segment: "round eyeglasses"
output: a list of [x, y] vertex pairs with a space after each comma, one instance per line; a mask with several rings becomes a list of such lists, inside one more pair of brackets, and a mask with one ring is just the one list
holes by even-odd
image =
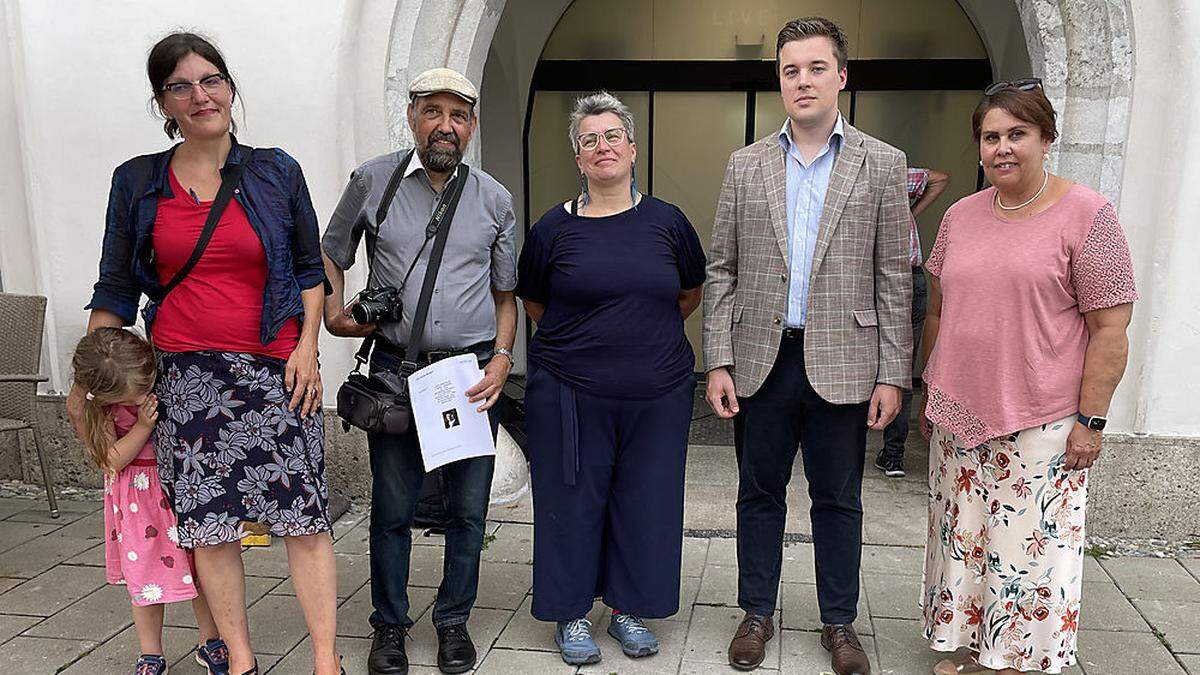
[[590, 132], [577, 135], [577, 143], [581, 149], [590, 151], [595, 149], [599, 144], [600, 138], [603, 137], [606, 143], [611, 147], [615, 147], [624, 141], [626, 137], [626, 133], [624, 127], [614, 127], [601, 132]]
[[205, 77], [197, 81], [172, 82], [163, 87], [163, 92], [177, 100], [184, 100], [190, 97], [195, 86], [198, 85], [210, 96], [223, 92], [229, 78], [220, 72]]

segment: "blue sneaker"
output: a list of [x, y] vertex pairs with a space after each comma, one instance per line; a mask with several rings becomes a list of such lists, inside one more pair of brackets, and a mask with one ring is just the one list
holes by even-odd
[[164, 657], [160, 655], [141, 655], [136, 663], [135, 668], [134, 675], [166, 675], [168, 672], [168, 664]]
[[601, 659], [601, 653], [599, 648], [595, 643], [590, 633], [591, 622], [584, 617], [570, 621], [558, 622], [555, 637], [555, 641], [560, 650], [562, 658], [568, 665], [579, 665], [598, 663]]
[[622, 650], [628, 657], [635, 658], [656, 654], [659, 650], [657, 639], [638, 617], [629, 614], [617, 612], [613, 614], [607, 630], [608, 634], [621, 643]]
[[225, 643], [219, 638], [214, 638], [197, 647], [195, 658], [199, 664], [207, 669], [209, 675], [225, 675], [229, 674], [228, 649]]

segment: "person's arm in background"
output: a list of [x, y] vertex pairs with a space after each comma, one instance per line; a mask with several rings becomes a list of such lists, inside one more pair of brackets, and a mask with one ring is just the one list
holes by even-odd
[[918, 216], [940, 197], [947, 187], [950, 177], [948, 173], [934, 169], [927, 169], [928, 175], [926, 187], [919, 199], [912, 205], [911, 209], [914, 216]]

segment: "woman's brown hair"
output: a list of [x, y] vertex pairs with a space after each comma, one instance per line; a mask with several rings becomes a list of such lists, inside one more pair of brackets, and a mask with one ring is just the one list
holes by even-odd
[[972, 117], [972, 127], [975, 143], [980, 142], [982, 123], [988, 112], [994, 109], [1001, 109], [1013, 116], [1038, 128], [1043, 139], [1053, 142], [1057, 139], [1056, 112], [1040, 85], [1031, 89], [1024, 90], [1013, 87], [1004, 88], [994, 94], [985, 95], [975, 110]]
[[156, 363], [151, 345], [136, 334], [120, 328], [103, 327], [97, 329], [79, 341], [72, 360], [75, 383], [86, 392], [83, 410], [83, 439], [90, 457], [99, 468], [109, 472], [108, 457], [109, 451], [117, 439], [109, 406], [127, 401], [151, 390], [156, 378]]
[[[163, 131], [173, 140], [180, 134], [178, 122], [162, 114], [161, 102], [166, 81], [174, 71], [179, 61], [188, 55], [193, 53], [211, 63], [217, 68], [218, 72], [226, 78], [233, 96], [232, 101], [237, 99], [237, 85], [230, 73], [222, 54], [212, 42], [202, 36], [188, 32], [177, 32], [168, 35], [160, 40], [152, 47], [147, 60], [147, 73], [156, 107], [164, 120]], [[231, 131], [237, 133], [237, 123], [231, 117]]]

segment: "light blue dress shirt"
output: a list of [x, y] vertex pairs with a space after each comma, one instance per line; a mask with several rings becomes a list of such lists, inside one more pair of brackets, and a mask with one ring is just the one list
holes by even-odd
[[809, 281], [820, 222], [833, 169], [844, 133], [843, 118], [839, 115], [829, 139], [811, 163], [806, 163], [791, 138], [789, 121], [785, 121], [778, 137], [785, 156], [786, 174], [786, 204], [788, 228], [789, 263], [789, 278], [788, 305], [785, 323], [787, 327], [800, 328], [805, 325]]

